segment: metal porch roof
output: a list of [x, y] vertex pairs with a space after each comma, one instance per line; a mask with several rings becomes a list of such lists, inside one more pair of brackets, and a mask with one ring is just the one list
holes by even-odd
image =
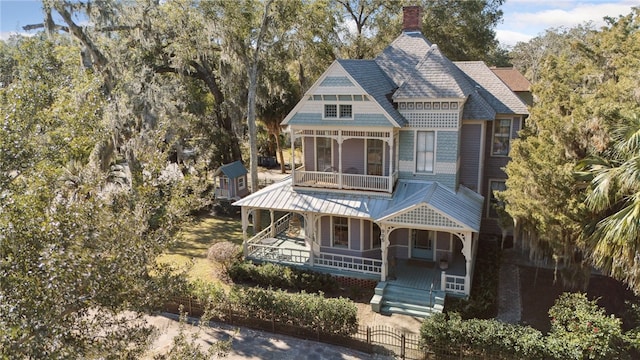
[[424, 182], [401, 180], [397, 183], [395, 192], [391, 198], [372, 195], [338, 193], [329, 191], [325, 192], [314, 190], [297, 190], [292, 187], [292, 181], [290, 177], [283, 181], [273, 184], [232, 204], [238, 206], [285, 211], [304, 212], [309, 211], [327, 215], [333, 215], [360, 218], [376, 221], [382, 220], [424, 204], [444, 215], [453, 221], [477, 232], [479, 231], [482, 210], [483, 196], [461, 186], [457, 193], [435, 182]]

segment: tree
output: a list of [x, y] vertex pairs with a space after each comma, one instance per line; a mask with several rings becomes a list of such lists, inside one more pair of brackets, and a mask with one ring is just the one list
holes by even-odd
[[[156, 257], [174, 241], [189, 212], [201, 205], [198, 183], [188, 176], [174, 178], [167, 175], [167, 151], [163, 151], [164, 134], [137, 133], [130, 138], [130, 158], [137, 161], [139, 168], [125, 164], [133, 174], [124, 186], [114, 184], [113, 170], [103, 171], [98, 163], [90, 160], [111, 130], [107, 122], [113, 115], [106, 101], [102, 76], [79, 66], [79, 48], [66, 38], [53, 35], [50, 39], [39, 36], [19, 40], [10, 52], [15, 61], [16, 76], [8, 86], [0, 89], [0, 116], [5, 122], [0, 138], [4, 150], [0, 155], [0, 172], [2, 179], [0, 210], [0, 358], [69, 358], [140, 357], [145, 350], [152, 330], [141, 319], [142, 314], [155, 310], [172, 293], [182, 287], [182, 278], [170, 269], [156, 264]], [[132, 116], [140, 114], [131, 109]]]
[[[537, 99], [519, 139], [514, 142], [510, 155], [512, 159], [506, 168], [508, 178], [506, 191], [498, 196], [505, 201], [507, 212], [513, 217], [517, 235], [528, 241], [533, 251], [562, 261], [569, 265], [585, 266], [585, 260], [618, 279], [626, 281], [636, 292], [640, 289], [636, 274], [636, 266], [632, 266], [631, 253], [636, 249], [634, 233], [623, 239], [630, 242], [621, 247], [621, 241], [612, 239], [628, 230], [604, 226], [614, 219], [607, 217], [618, 211], [624, 196], [633, 196], [633, 188], [617, 188], [629, 174], [616, 170], [632, 153], [621, 151], [625, 146], [613, 145], [623, 140], [614, 130], [622, 123], [628, 123], [640, 109], [636, 87], [640, 80], [636, 70], [640, 59], [638, 14], [640, 10], [636, 9], [630, 14], [616, 19], [607, 19], [608, 26], [587, 35], [584, 40], [571, 43], [571, 51], [544, 57], [539, 70], [539, 81], [533, 85], [533, 92]], [[593, 162], [592, 174], [596, 180], [589, 189], [575, 166], [587, 158], [597, 159], [607, 159]], [[605, 171], [608, 165], [612, 168], [611, 172]], [[605, 180], [613, 181], [609, 187]], [[589, 198], [588, 207], [583, 204]], [[613, 146], [617, 151], [608, 151]]]
[[[428, 1], [424, 0], [417, 3], [422, 9], [422, 32], [427, 39], [438, 45], [441, 51], [450, 59], [455, 61], [474, 60], [483, 60], [495, 65], [499, 59], [501, 66], [504, 61], [504, 50], [499, 50], [499, 44], [495, 36], [495, 26], [501, 21], [503, 13], [499, 8], [505, 0], [477, 0], [467, 1], [445, 0]], [[370, 57], [379, 52], [400, 33], [402, 24], [402, 6], [407, 5], [416, 5], [416, 1], [364, 0], [338, 0], [344, 11], [344, 16], [355, 23], [356, 34], [344, 37], [349, 42], [343, 52], [346, 57], [365, 58]]]

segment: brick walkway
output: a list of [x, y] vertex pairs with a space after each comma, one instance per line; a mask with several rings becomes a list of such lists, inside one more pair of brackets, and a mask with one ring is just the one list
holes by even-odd
[[520, 285], [519, 268], [514, 258], [516, 250], [510, 249], [503, 252], [499, 276], [498, 303], [498, 314], [496, 318], [501, 321], [507, 323], [519, 323], [521, 319], [521, 306]]

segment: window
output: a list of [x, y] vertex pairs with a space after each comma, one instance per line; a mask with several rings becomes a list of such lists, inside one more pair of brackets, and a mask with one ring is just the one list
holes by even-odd
[[494, 129], [492, 147], [492, 155], [506, 156], [509, 152], [510, 145], [511, 119], [495, 119], [494, 122]]
[[349, 236], [348, 225], [348, 218], [342, 217], [332, 217], [333, 225], [333, 247], [347, 247], [348, 249], [349, 244], [348, 240]]
[[339, 104], [340, 114], [340, 118], [348, 118], [348, 119], [352, 118], [352, 105], [348, 104], [341, 104], [340, 106]]
[[239, 190], [241, 190], [245, 189], [245, 178], [243, 177], [239, 177], [237, 181], [238, 181], [238, 186]]
[[325, 104], [324, 107], [324, 117], [327, 118], [337, 118], [337, 105], [335, 104]]
[[372, 223], [371, 242], [371, 248], [373, 249], [380, 248], [381, 246], [381, 230], [379, 226], [375, 223]]
[[367, 175], [383, 176], [383, 160], [384, 152], [383, 141], [378, 139], [367, 139], [366, 143], [367, 149]]
[[353, 117], [352, 106], [351, 104], [324, 104], [324, 119], [350, 119]]
[[332, 138], [316, 138], [316, 155], [317, 159], [316, 164], [316, 171], [332, 171]]
[[506, 190], [506, 183], [502, 180], [490, 180], [489, 197], [489, 207], [487, 213], [489, 218], [498, 218], [498, 213], [496, 209], [505, 205], [495, 197], [495, 193]]
[[431, 131], [417, 131], [416, 148], [416, 172], [433, 172], [434, 156], [434, 143], [435, 133]]

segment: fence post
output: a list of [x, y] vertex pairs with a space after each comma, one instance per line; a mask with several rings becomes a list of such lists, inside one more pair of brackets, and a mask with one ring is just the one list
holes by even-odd
[[405, 359], [405, 350], [406, 340], [404, 332], [401, 336], [401, 353], [400, 355], [401, 359]]
[[460, 360], [463, 360], [464, 359], [463, 354], [463, 346], [464, 345], [460, 344], [460, 349], [459, 353], [460, 357]]
[[367, 344], [371, 344], [371, 330], [370, 326], [367, 326], [366, 331], [366, 338]]

